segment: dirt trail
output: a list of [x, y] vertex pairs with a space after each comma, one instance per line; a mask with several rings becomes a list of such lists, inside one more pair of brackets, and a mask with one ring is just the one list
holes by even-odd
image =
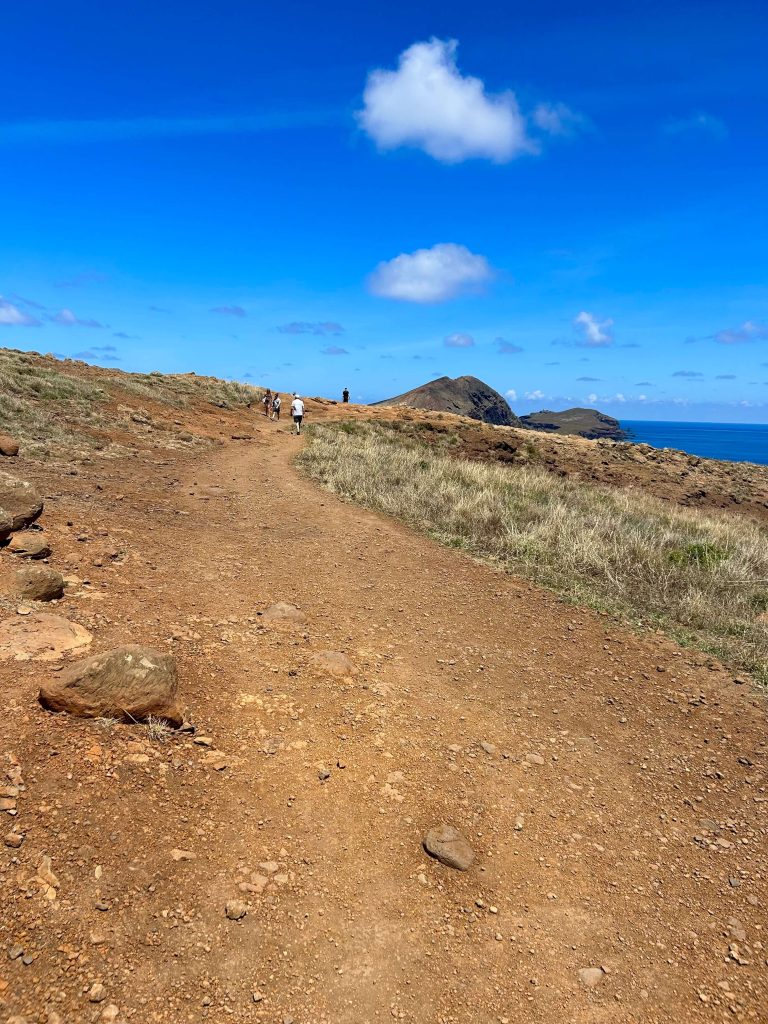
[[[1, 849], [0, 937], [30, 956], [0, 962], [0, 1020], [91, 1022], [114, 1003], [118, 1021], [252, 1021], [349, 1024], [394, 1019], [418, 1022], [576, 1022], [768, 1020], [766, 971], [765, 720], [763, 700], [708, 661], [654, 636], [640, 638], [609, 621], [470, 561], [394, 523], [323, 494], [291, 467], [299, 442], [283, 428], [262, 422], [250, 442], [231, 444], [196, 461], [139, 459], [88, 469], [64, 483], [44, 515], [59, 563], [91, 582], [60, 608], [95, 631], [94, 651], [130, 640], [174, 649], [196, 734], [153, 744], [142, 729], [49, 716], [35, 704], [36, 686], [50, 667], [32, 662], [0, 666], [9, 711], [0, 726], [0, 755], [17, 757], [26, 781], [15, 825], [26, 837], [21, 849]], [[468, 873], [455, 872], [429, 859], [419, 845], [426, 829], [442, 821], [456, 825], [474, 845], [478, 860]], [[301, 606], [306, 623], [265, 625], [258, 613], [277, 600]], [[356, 666], [354, 676], [332, 678], [311, 661], [321, 651], [344, 652]], [[41, 855], [49, 855], [60, 886], [52, 901], [34, 878]], [[241, 922], [226, 919], [223, 907], [233, 898], [250, 906]], [[604, 968], [594, 988], [579, 976], [582, 968]], [[88, 1000], [94, 981], [106, 986], [104, 1002]]]

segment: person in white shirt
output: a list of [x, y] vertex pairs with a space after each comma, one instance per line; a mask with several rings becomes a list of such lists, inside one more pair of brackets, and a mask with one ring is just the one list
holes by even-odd
[[303, 401], [298, 394], [294, 394], [291, 406], [291, 411], [297, 434], [301, 434], [301, 428], [305, 410], [305, 406]]

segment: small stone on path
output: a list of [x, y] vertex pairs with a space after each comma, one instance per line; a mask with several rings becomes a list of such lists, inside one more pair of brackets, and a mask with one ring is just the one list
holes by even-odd
[[593, 988], [599, 984], [605, 978], [605, 971], [600, 967], [587, 967], [579, 970], [579, 978], [584, 985], [589, 988]]
[[457, 870], [465, 871], [469, 869], [474, 861], [475, 855], [473, 849], [465, 838], [452, 826], [443, 824], [429, 830], [424, 837], [423, 843], [425, 850], [442, 863]]
[[248, 909], [246, 904], [239, 900], [231, 900], [227, 902], [225, 909], [225, 914], [228, 919], [234, 921], [238, 921], [246, 916]]

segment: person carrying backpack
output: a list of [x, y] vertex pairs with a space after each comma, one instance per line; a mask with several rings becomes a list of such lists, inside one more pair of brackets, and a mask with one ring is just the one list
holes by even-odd
[[263, 400], [263, 403], [265, 411], [265, 416], [269, 417], [272, 405], [272, 396], [271, 389], [268, 388], [265, 393]]
[[342, 400], [344, 404], [349, 403], [349, 389], [345, 387], [342, 393]]
[[305, 411], [305, 406], [303, 401], [298, 394], [294, 394], [291, 406], [291, 410], [296, 430], [297, 435], [301, 433], [301, 428]]
[[272, 414], [271, 419], [277, 421], [281, 420], [280, 419], [281, 399], [279, 393], [276, 392], [272, 400]]

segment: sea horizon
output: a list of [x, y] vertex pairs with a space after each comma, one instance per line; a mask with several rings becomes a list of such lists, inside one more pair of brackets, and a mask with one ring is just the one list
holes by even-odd
[[669, 448], [682, 451], [695, 456], [733, 462], [749, 462], [761, 465], [768, 465], [768, 424], [723, 423], [704, 421], [678, 421], [636, 420], [620, 420], [621, 428], [625, 431], [629, 440], [634, 443], [644, 443], [660, 449]]

